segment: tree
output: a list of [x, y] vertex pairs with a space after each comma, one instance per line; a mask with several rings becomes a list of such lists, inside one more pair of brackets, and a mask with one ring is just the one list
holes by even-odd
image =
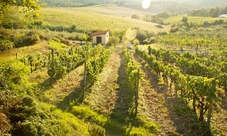
[[224, 10], [223, 8], [222, 14], [227, 14], [227, 5]]
[[138, 14], [134, 14], [130, 17], [133, 19], [140, 19], [140, 16]]
[[181, 21], [184, 23], [187, 23], [188, 19], [186, 16], [184, 16]]
[[[39, 11], [40, 7], [37, 3], [39, 1], [37, 0], [1, 0], [0, 3], [0, 23], [1, 25], [3, 20], [7, 15], [7, 14], [10, 10], [14, 8], [15, 10], [15, 7], [22, 7], [22, 11], [25, 13], [27, 13], [26, 16], [29, 19], [27, 20], [31, 20], [31, 16], [33, 18], [39, 18], [39, 15], [37, 11]], [[18, 9], [19, 11], [19, 8]]]
[[218, 17], [220, 12], [220, 9], [217, 7], [216, 7], [212, 15], [212, 17]]
[[165, 11], [166, 12], [164, 12], [157, 14], [157, 17], [167, 19], [165, 18], [169, 18], [171, 16], [170, 13], [169, 13]]
[[139, 31], [138, 29], [136, 38], [140, 41], [141, 41], [141, 42], [147, 38], [147, 36], [145, 32], [146, 31], [140, 30]]

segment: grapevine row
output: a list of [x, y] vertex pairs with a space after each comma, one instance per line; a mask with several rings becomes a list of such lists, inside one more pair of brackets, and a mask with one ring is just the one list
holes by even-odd
[[47, 67], [47, 72], [51, 79], [52, 80], [56, 80], [61, 78], [67, 73], [68, 73], [84, 63], [85, 60], [92, 57], [93, 56], [100, 55], [98, 54], [102, 51], [102, 47], [103, 46], [99, 45], [93, 48], [91, 45], [85, 45], [87, 46], [72, 47], [69, 49], [57, 49], [51, 48], [51, 50], [46, 53], [42, 55], [41, 54], [29, 55], [25, 56], [19, 60], [22, 62], [26, 65], [30, 66], [31, 72], [38, 70], [42, 68]]
[[202, 59], [201, 59], [189, 53], [184, 53], [183, 55], [179, 55], [181, 54], [175, 52], [173, 53], [169, 51], [162, 49], [158, 50], [152, 49], [149, 45], [148, 52], [150, 56], [155, 56], [155, 58], [161, 61], [165, 64], [169, 64], [169, 63], [180, 68], [180, 69], [183, 74], [187, 74], [197, 76], [201, 76], [210, 78], [214, 77], [217, 78], [217, 83], [219, 86], [223, 86], [224, 89], [227, 95], [227, 63], [224, 61], [220, 63], [215, 63], [215, 62], [208, 59], [207, 61], [203, 61], [202, 65], [201, 62]]
[[100, 48], [101, 49], [101, 53], [97, 57], [93, 57], [87, 60], [86, 63], [86, 76], [89, 83], [92, 83], [96, 81], [98, 76], [97, 76], [102, 70], [107, 63], [112, 52], [112, 49], [108, 49]]
[[142, 51], [137, 48], [136, 49], [136, 54], [137, 54], [146, 61], [152, 70], [158, 75], [162, 75], [167, 85], [169, 81], [170, 83], [170, 89], [174, 83], [176, 94], [179, 89], [181, 92], [181, 96], [182, 98], [186, 98], [187, 101], [193, 101], [193, 106], [194, 112], [199, 112], [199, 120], [202, 121], [204, 120], [204, 116], [207, 111], [209, 110], [208, 115], [209, 113], [208, 119], [207, 125], [210, 126], [211, 113], [212, 109], [213, 101], [217, 99], [218, 98], [216, 86], [217, 82], [216, 78], [210, 78], [199, 76], [185, 75], [181, 72], [179, 68], [175, 67], [175, 66], [162, 63], [162, 61], [158, 60], [153, 56], [147, 55], [149, 54], [144, 51]]

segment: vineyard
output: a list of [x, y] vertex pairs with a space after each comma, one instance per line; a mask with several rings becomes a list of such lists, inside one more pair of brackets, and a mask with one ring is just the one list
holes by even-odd
[[[227, 23], [225, 19], [205, 17], [172, 15], [166, 19], [151, 15], [153, 19], [164, 21], [160, 24], [150, 21], [146, 22], [142, 17], [134, 19], [130, 16], [136, 11], [117, 4], [104, 4], [81, 7], [44, 7], [39, 13], [33, 12], [35, 4], [38, 11], [40, 7], [31, 1], [21, 1], [22, 7], [16, 9], [14, 4], [18, 3], [3, 1], [6, 5], [1, 7], [0, 28], [0, 136], [79, 136], [183, 136], [227, 136], [227, 30]], [[96, 31], [105, 30], [110, 30], [109, 41], [106, 45], [91, 45], [92, 39], [91, 34]], [[26, 15], [26, 7], [31, 10], [23, 22], [22, 16]], [[150, 18], [145, 10], [138, 12]], [[29, 20], [30, 15], [39, 20]]]
[[[151, 46], [144, 50], [140, 46], [130, 49], [120, 45], [115, 47], [107, 47], [99, 45], [93, 47], [89, 45], [70, 47], [53, 40], [49, 42], [49, 50], [45, 53], [41, 54], [25, 55], [12, 61], [13, 65], [9, 65], [7, 61], [1, 66], [1, 71], [5, 71], [1, 77], [2, 88], [8, 90], [16, 90], [13, 92], [2, 91], [0, 94], [8, 99], [1, 99], [1, 103], [5, 104], [4, 109], [9, 116], [10, 123], [15, 124], [11, 133], [15, 134], [22, 130], [21, 135], [34, 134], [38, 135], [51, 133], [57, 135], [65, 134], [72, 135], [178, 135], [225, 135], [227, 128], [225, 124], [226, 116], [227, 72], [226, 55], [207, 55], [203, 53], [192, 54], [187, 52], [183, 53], [167, 50], [163, 48], [154, 48]], [[17, 99], [12, 103], [11, 92], [23, 97], [23, 99]], [[24, 97], [25, 90], [29, 96]], [[45, 122], [46, 125], [40, 125], [35, 120], [43, 124]], [[57, 126], [54, 128], [51, 127], [53, 123]], [[53, 128], [48, 133], [47, 128]], [[6, 125], [5, 132], [9, 130]], [[42, 131], [37, 131], [38, 127]], [[9, 122], [5, 117], [6, 123]], [[64, 126], [61, 130], [58, 128]], [[219, 52], [221, 54], [225, 52]]]

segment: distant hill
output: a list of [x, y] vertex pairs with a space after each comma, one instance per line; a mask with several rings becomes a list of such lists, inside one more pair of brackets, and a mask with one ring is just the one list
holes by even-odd
[[[47, 4], [47, 6], [53, 6], [57, 7], [61, 6], [66, 7], [85, 6], [93, 5], [97, 4], [112, 3], [130, 3], [129, 5], [141, 4], [142, 2], [142, 0], [40, 0], [40, 3], [44, 3], [43, 2]], [[187, 6], [200, 8], [209, 7], [223, 6], [227, 6], [227, 0], [151, 0], [152, 3], [163, 2], [170, 2], [187, 5]]]
[[168, 1], [153, 1], [155, 2], [151, 2], [151, 4], [149, 8], [147, 9], [143, 9], [141, 6], [141, 4], [137, 4], [131, 5], [133, 4], [128, 4], [122, 5], [126, 7], [135, 9], [144, 11], [156, 14], [157, 13], [158, 13], [162, 12], [167, 11], [171, 13], [176, 15], [179, 14], [186, 14], [192, 10], [193, 9], [195, 9], [191, 6], [190, 6], [179, 3]]
[[[227, 0], [151, 0], [151, 2], [164, 1], [168, 1], [175, 2], [188, 5], [199, 8], [211, 7], [222, 6], [227, 6]], [[134, 1], [140, 2], [143, 0], [135, 0]]]

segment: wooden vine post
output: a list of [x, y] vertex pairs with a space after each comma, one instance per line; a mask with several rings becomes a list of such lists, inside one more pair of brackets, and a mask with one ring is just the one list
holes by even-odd
[[85, 58], [84, 69], [84, 75], [83, 88], [83, 97], [85, 95], [86, 85], [86, 78], [87, 66], [86, 62], [87, 60]]
[[139, 92], [139, 81], [140, 75], [139, 77], [140, 73], [140, 69], [138, 69], [138, 71], [136, 79], [136, 84], [135, 97], [135, 118], [137, 115], [138, 110], [138, 106]]
[[213, 100], [212, 98], [209, 106], [209, 108], [207, 118], [207, 125], [209, 129], [210, 127], [211, 117], [213, 106]]
[[51, 86], [53, 82], [54, 72], [54, 49], [52, 47], [51, 51], [52, 61], [52, 65], [51, 70], [52, 68], [51, 72], [53, 73], [51, 73], [50, 82]]
[[210, 96], [211, 94], [210, 98], [211, 96], [210, 101], [208, 112], [207, 119], [207, 125], [209, 129], [210, 127], [210, 125], [212, 113], [213, 107], [214, 98], [212, 97], [214, 97], [217, 90], [216, 89], [216, 79], [214, 79], [211, 83], [211, 85]]

